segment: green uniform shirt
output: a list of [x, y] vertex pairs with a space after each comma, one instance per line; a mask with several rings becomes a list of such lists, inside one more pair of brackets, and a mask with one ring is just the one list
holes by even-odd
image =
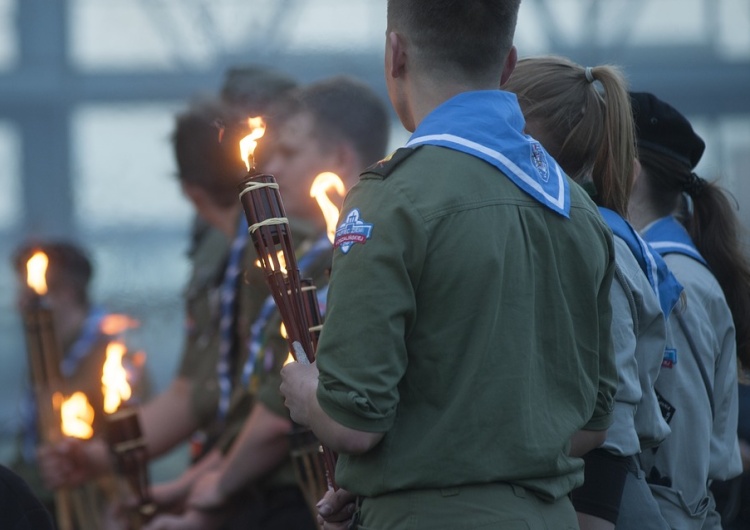
[[355, 225], [354, 237], [335, 249], [327, 315], [318, 350], [319, 385], [317, 396], [324, 411], [339, 423], [356, 430], [386, 433], [376, 448], [362, 455], [340, 455], [336, 477], [338, 485], [360, 495], [371, 496], [407, 489], [432, 488], [505, 481], [531, 488], [544, 497], [559, 498], [583, 482], [582, 460], [567, 456], [570, 437], [579, 429], [603, 430], [610, 424], [616, 377], [611, 341], [609, 293], [614, 267], [612, 235], [588, 197], [576, 184], [570, 184], [570, 219], [562, 218], [524, 193], [494, 167], [472, 156], [441, 147], [427, 146], [412, 150], [400, 150], [387, 162], [364, 174], [346, 198], [341, 222]]
[[185, 292], [186, 324], [186, 337], [179, 368], [178, 375], [192, 382], [191, 408], [195, 419], [202, 428], [206, 429], [209, 437], [217, 435], [215, 423], [218, 403], [218, 385], [216, 379], [219, 343], [219, 289], [229, 250], [229, 242], [226, 236], [216, 229], [207, 226], [196, 243], [190, 254], [193, 267], [192, 274]]

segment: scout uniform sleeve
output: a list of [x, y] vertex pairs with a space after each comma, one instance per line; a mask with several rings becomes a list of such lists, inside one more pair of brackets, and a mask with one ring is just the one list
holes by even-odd
[[318, 349], [318, 365], [320, 376], [317, 396], [323, 410], [336, 421], [350, 428], [370, 432], [386, 432], [392, 425], [399, 400], [398, 384], [407, 368], [407, 356], [405, 339], [416, 316], [414, 289], [419, 280], [427, 240], [423, 222], [406, 196], [392, 180], [366, 174], [347, 196], [337, 230], [328, 303], [328, 310]]
[[610, 290], [613, 279], [615, 267], [614, 256], [614, 247], [611, 232], [607, 231], [607, 244], [609, 261], [598, 293], [599, 337], [599, 382], [595, 410], [589, 422], [584, 426], [584, 430], [603, 430], [608, 428], [612, 421], [614, 402], [614, 397], [617, 385], [617, 374], [614, 351], [611, 333], [612, 317], [612, 310], [610, 300]]
[[742, 473], [742, 465], [737, 434], [739, 406], [737, 379], [736, 335], [731, 313], [725, 303], [715, 303], [708, 307], [714, 322], [724, 322], [724, 327], [717, 326], [717, 356], [714, 368], [714, 397], [715, 409], [712, 433], [709, 466], [709, 478], [713, 480], [726, 480]]

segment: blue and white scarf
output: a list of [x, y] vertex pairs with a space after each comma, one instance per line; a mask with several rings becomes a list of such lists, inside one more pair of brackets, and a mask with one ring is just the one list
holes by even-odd
[[677, 253], [685, 255], [692, 258], [708, 267], [707, 262], [699, 252], [693, 242], [683, 225], [672, 216], [668, 216], [658, 220], [646, 227], [644, 231], [643, 236], [650, 244], [653, 249], [663, 256], [670, 253]]
[[236, 304], [237, 284], [241, 270], [241, 258], [248, 239], [248, 226], [244, 216], [240, 216], [236, 234], [231, 246], [229, 256], [224, 275], [220, 288], [219, 354], [217, 366], [217, 374], [220, 393], [217, 413], [220, 420], [224, 419], [229, 408], [232, 387], [231, 374], [232, 359], [231, 355], [235, 341], [234, 325], [236, 318]]
[[611, 229], [613, 233], [625, 241], [647, 278], [654, 291], [658, 296], [663, 314], [668, 317], [680, 298], [683, 288], [667, 266], [663, 259], [636, 231], [629, 223], [618, 214], [610, 209], [599, 207], [600, 213]]
[[487, 90], [462, 93], [446, 101], [431, 112], [418, 126], [405, 147], [414, 147], [427, 144], [440, 146], [463, 152], [484, 160], [500, 170], [523, 191], [544, 205], [563, 216], [568, 217], [570, 208], [569, 185], [563, 170], [538, 142], [524, 133], [525, 121], [515, 94], [498, 90]]

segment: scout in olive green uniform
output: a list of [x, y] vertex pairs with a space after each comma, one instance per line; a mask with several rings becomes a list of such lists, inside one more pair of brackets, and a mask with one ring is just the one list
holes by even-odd
[[[363, 242], [337, 248], [328, 302], [330, 311], [321, 338], [318, 364], [321, 374], [318, 398], [322, 408], [334, 419], [355, 429], [387, 432], [378, 447], [363, 456], [340, 455], [337, 480], [342, 487], [368, 497], [363, 504], [363, 526], [367, 526], [367, 504], [415, 502], [408, 490], [434, 491], [432, 503], [459, 487], [505, 482], [521, 485], [547, 499], [559, 499], [582, 482], [582, 461], [566, 457], [567, 441], [579, 428], [604, 429], [609, 425], [614, 381], [608, 339], [608, 293], [612, 256], [611, 237], [583, 192], [571, 185], [571, 221], [566, 221], [543, 208], [486, 163], [455, 151], [430, 146], [399, 152], [386, 166], [365, 174], [346, 199], [344, 224]], [[471, 175], [463, 180], [460, 197], [456, 193], [456, 175]], [[404, 490], [403, 500], [386, 496]], [[525, 243], [528, 239], [534, 241], [533, 251]]]
[[[515, 96], [496, 90], [510, 75], [517, 59], [512, 42], [519, 0], [450, 0], [436, 6], [426, 0], [389, 0], [385, 53], [386, 86], [395, 111], [412, 136], [406, 146], [380, 167], [367, 172], [348, 194], [337, 229], [326, 320], [318, 348], [317, 367], [292, 363], [283, 368], [281, 389], [294, 421], [310, 426], [321, 441], [340, 453], [335, 478], [343, 489], [360, 496], [359, 529], [495, 528], [574, 529], [579, 525], [567, 494], [583, 480], [583, 462], [577, 457], [599, 444], [611, 421], [616, 375], [611, 341], [609, 293], [614, 267], [612, 236], [588, 196], [568, 178], [540, 144], [523, 133], [524, 121]], [[323, 502], [320, 514], [330, 522], [348, 510]]]
[[[234, 342], [227, 365], [228, 371], [221, 370], [222, 359], [214, 355], [213, 377], [219, 379], [217, 395], [229, 389], [226, 412], [217, 417], [214, 409], [215, 423], [222, 428], [213, 450], [225, 459], [236, 443], [241, 443], [243, 430], [254, 408], [260, 404], [266, 409], [290, 424], [288, 414], [278, 391], [279, 379], [278, 372], [287, 358], [289, 350], [286, 340], [281, 336], [279, 315], [260, 268], [256, 265], [257, 255], [252, 242], [247, 241], [241, 252], [241, 273], [236, 284], [236, 302], [233, 328]], [[241, 498], [241, 503], [231, 502], [233, 509], [224, 509], [222, 519], [227, 520], [232, 512], [231, 524], [251, 528], [277, 528], [314, 529], [314, 523], [298, 485], [289, 454], [259, 477], [254, 477], [242, 491], [233, 496]], [[317, 244], [322, 235], [310, 231], [306, 225], [292, 222], [300, 269], [303, 275], [312, 277], [318, 282], [324, 285], [330, 266], [331, 246], [326, 237], [324, 247]], [[268, 456], [253, 454], [250, 458], [275, 459], [273, 451]], [[184, 515], [187, 519], [198, 512], [189, 509]]]
[[184, 294], [186, 313], [186, 338], [177, 376], [192, 382], [191, 407], [197, 424], [202, 426], [200, 431], [191, 436], [191, 457], [197, 459], [210, 449], [219, 434], [220, 427], [216, 421], [216, 410], [218, 403], [218, 387], [216, 379], [216, 368], [218, 349], [218, 335], [219, 313], [218, 289], [229, 249], [229, 241], [225, 235], [209, 225], [205, 225], [195, 239], [193, 247], [189, 253], [193, 267], [191, 276]]

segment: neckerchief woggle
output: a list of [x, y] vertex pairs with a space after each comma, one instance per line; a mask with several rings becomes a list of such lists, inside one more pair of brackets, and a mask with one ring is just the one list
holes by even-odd
[[[266, 299], [257, 319], [252, 323], [249, 345], [249, 356], [243, 368], [242, 381], [243, 386], [247, 386], [255, 370], [256, 363], [261, 353], [264, 342], [264, 331], [276, 309], [276, 305], [273, 296], [269, 295]], [[327, 234], [323, 234], [299, 259], [297, 263], [301, 275], [306, 274], [306, 269], [312, 265], [325, 252], [329, 252], [333, 249]], [[319, 292], [318, 296], [319, 302], [321, 297]], [[321, 313], [325, 310], [321, 307]]]
[[220, 393], [217, 413], [220, 420], [224, 419], [228, 410], [232, 386], [231, 377], [231, 353], [234, 342], [233, 326], [236, 315], [236, 305], [237, 283], [241, 270], [241, 257], [248, 238], [248, 225], [244, 216], [240, 216], [235, 237], [231, 246], [228, 259], [220, 289], [219, 356], [217, 364], [217, 373]]
[[647, 278], [651, 286], [658, 297], [663, 314], [668, 317], [680, 298], [683, 288], [676, 278], [669, 269], [661, 256], [645, 241], [627, 221], [614, 211], [600, 206], [599, 211], [613, 233], [625, 241]]
[[[72, 377], [82, 360], [89, 355], [101, 333], [101, 323], [107, 313], [100, 307], [95, 307], [90, 309], [79, 334], [75, 341], [64, 354], [60, 366], [61, 374], [66, 378]], [[38, 411], [33, 390], [29, 389], [25, 401], [22, 405], [23, 429], [23, 457], [28, 463], [36, 460], [35, 454], [38, 441], [38, 436], [36, 424]]]
[[685, 255], [692, 258], [708, 267], [707, 262], [699, 252], [695, 246], [684, 226], [680, 223], [672, 216], [668, 216], [658, 220], [646, 227], [643, 233], [643, 237], [651, 246], [655, 250], [662, 256], [671, 253], [677, 253]]
[[569, 217], [570, 200], [568, 182], [563, 170], [537, 141], [523, 133], [525, 122], [515, 94], [499, 90], [487, 90], [461, 93], [440, 105], [423, 119], [405, 146], [409, 148], [427, 144], [445, 147], [466, 153], [481, 159], [496, 167], [524, 192], [562, 216]]

